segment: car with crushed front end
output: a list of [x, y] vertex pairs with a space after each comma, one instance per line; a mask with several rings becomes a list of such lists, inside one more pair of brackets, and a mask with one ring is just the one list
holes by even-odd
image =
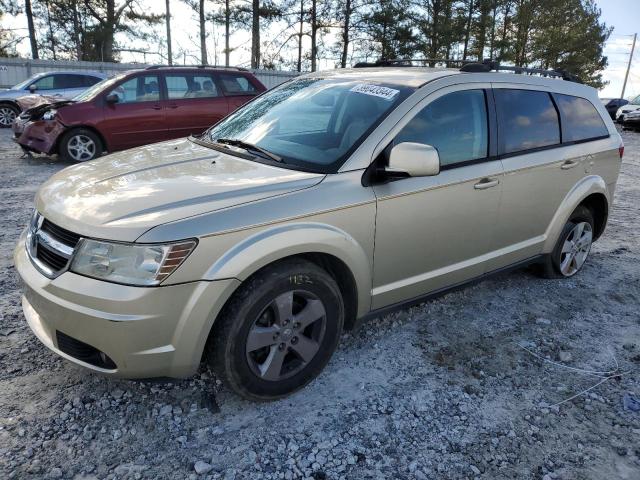
[[543, 276], [568, 279], [581, 271], [593, 242], [604, 232], [624, 151], [621, 138], [593, 88], [564, 80], [489, 71], [477, 73], [448, 69], [386, 67], [340, 70], [303, 75], [260, 96], [197, 137], [167, 141], [114, 154], [62, 170], [47, 181], [36, 194], [34, 215], [15, 249], [14, 262], [24, 283], [23, 310], [30, 328], [47, 347], [72, 362], [108, 376], [133, 378], [190, 376], [205, 359], [229, 387], [250, 400], [270, 400], [290, 394], [313, 380], [330, 360], [342, 332], [373, 316], [414, 304], [458, 286], [518, 266], [537, 264]]
[[99, 72], [58, 71], [38, 73], [15, 85], [10, 88], [0, 89], [0, 128], [10, 128], [13, 122], [20, 113], [22, 109], [18, 99], [26, 96], [43, 95], [60, 99], [70, 99], [80, 94], [92, 86], [106, 78], [106, 74]]
[[75, 98], [38, 105], [22, 113], [13, 124], [14, 137], [19, 145], [28, 152], [60, 155], [65, 161], [78, 162], [92, 160], [107, 151], [113, 152], [161, 141], [200, 133], [266, 89], [262, 83], [248, 70], [230, 67], [178, 67], [152, 66], [145, 69], [129, 71], [103, 81]]

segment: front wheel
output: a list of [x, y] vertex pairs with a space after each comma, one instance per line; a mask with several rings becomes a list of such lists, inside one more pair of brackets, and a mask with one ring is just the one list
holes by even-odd
[[69, 131], [63, 136], [60, 142], [59, 151], [60, 156], [66, 161], [81, 162], [88, 161], [98, 157], [102, 152], [103, 148], [101, 140], [93, 131], [86, 129], [77, 129]]
[[544, 274], [547, 278], [566, 278], [571, 277], [579, 272], [585, 263], [590, 251], [593, 242], [594, 226], [594, 220], [591, 211], [587, 208], [583, 206], [579, 206], [572, 214], [562, 230], [555, 247], [549, 258], [545, 267]]
[[338, 343], [344, 322], [344, 306], [340, 291], [333, 277], [315, 264], [302, 260], [289, 260], [267, 267], [247, 281], [234, 295], [223, 311], [207, 345], [207, 358], [212, 368], [220, 378], [236, 392], [247, 399], [262, 401], [275, 399], [291, 394], [311, 381], [321, 372], [333, 353]]
[[19, 115], [20, 111], [18, 107], [14, 105], [6, 103], [0, 105], [0, 128], [10, 128], [12, 125], [15, 118]]

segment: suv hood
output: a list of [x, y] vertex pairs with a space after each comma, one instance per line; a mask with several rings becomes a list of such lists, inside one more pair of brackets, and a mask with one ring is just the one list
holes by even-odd
[[324, 174], [300, 172], [243, 159], [201, 146], [186, 138], [151, 145], [117, 153], [92, 161], [67, 168], [53, 176], [41, 187], [36, 196], [36, 209], [48, 219], [59, 226], [84, 236], [132, 242], [149, 229], [161, 224], [208, 212], [219, 210], [313, 186], [324, 179]]

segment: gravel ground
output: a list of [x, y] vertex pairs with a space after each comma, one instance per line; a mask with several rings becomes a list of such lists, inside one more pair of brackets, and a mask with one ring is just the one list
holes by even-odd
[[7, 130], [0, 131], [0, 270], [0, 430], [0, 478], [114, 479], [119, 478], [291, 478], [522, 479], [640, 479], [640, 411], [633, 410], [633, 399], [640, 399], [638, 372], [640, 365], [640, 134], [623, 132], [626, 152], [613, 211], [604, 237], [595, 246], [583, 271], [573, 280], [541, 280], [525, 270], [503, 275], [428, 303], [375, 320], [353, 334], [345, 334], [338, 351], [318, 380], [288, 399], [268, 404], [246, 403], [230, 393], [204, 370], [193, 378], [174, 382], [122, 381], [105, 378], [74, 367], [44, 348], [28, 330], [21, 311], [18, 279], [12, 265], [11, 252], [28, 218], [37, 185], [66, 165], [54, 158], [22, 159]]

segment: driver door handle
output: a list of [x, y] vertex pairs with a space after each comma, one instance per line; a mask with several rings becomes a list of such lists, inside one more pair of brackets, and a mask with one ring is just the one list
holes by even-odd
[[486, 177], [486, 178], [481, 179], [479, 182], [474, 185], [474, 189], [478, 190], [482, 190], [494, 187], [498, 185], [499, 183], [499, 179]]

